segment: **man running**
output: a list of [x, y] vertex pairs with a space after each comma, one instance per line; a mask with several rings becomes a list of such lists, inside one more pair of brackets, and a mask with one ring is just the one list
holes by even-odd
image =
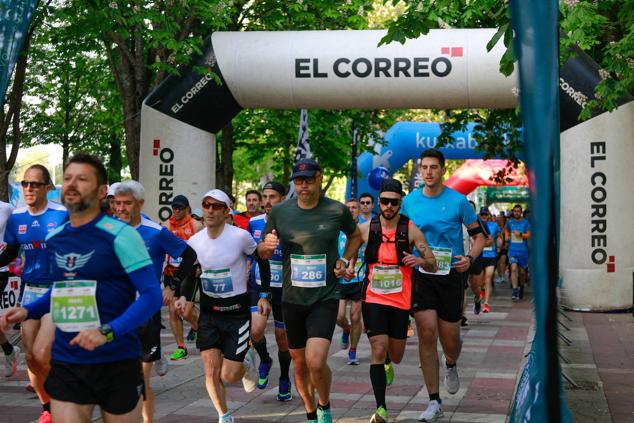
[[[361, 247], [357, 256], [351, 261], [349, 266], [350, 270], [353, 275], [349, 281], [344, 278], [340, 279], [340, 288], [341, 292], [337, 320], [337, 325], [343, 329], [340, 344], [342, 349], [349, 349], [348, 354], [348, 365], [359, 365], [359, 361], [356, 355], [356, 351], [362, 330], [361, 313], [361, 283], [364, 277], [360, 274], [363, 263], [363, 258], [364, 248]], [[359, 202], [355, 198], [351, 198], [346, 201], [346, 206], [352, 215], [355, 223], [359, 223]], [[340, 232], [338, 242], [338, 251], [340, 255], [343, 255], [345, 249], [347, 238], [343, 232]], [[347, 306], [350, 302], [350, 319], [347, 318]]]
[[507, 222], [506, 231], [506, 237], [510, 240], [509, 244], [508, 255], [510, 267], [510, 272], [512, 288], [512, 301], [517, 301], [523, 297], [523, 284], [526, 279], [528, 264], [528, 240], [531, 234], [530, 223], [522, 215], [522, 208], [520, 204], [513, 206], [512, 213], [512, 218]]
[[[278, 247], [269, 261], [271, 269], [271, 289], [272, 296], [271, 300], [275, 331], [275, 337], [278, 348], [278, 358], [280, 365], [280, 374], [277, 401], [288, 401], [292, 400], [291, 384], [289, 376], [289, 371], [291, 360], [282, 313], [282, 249]], [[254, 262], [251, 273], [251, 341], [260, 358], [258, 388], [265, 389], [268, 384], [268, 377], [273, 361], [267, 350], [265, 332], [268, 316], [259, 313], [257, 305], [262, 286], [259, 268]], [[285, 199], [286, 191], [285, 186], [277, 182], [268, 182], [263, 189], [263, 198], [265, 214], [254, 217], [250, 220], [248, 229], [257, 244], [262, 237], [269, 214], [275, 205], [282, 203]]]
[[[296, 388], [303, 400], [308, 422], [330, 423], [332, 419], [329, 400], [332, 374], [326, 362], [336, 322], [339, 294], [338, 278], [343, 277], [351, 259], [356, 253], [362, 241], [359, 231], [348, 209], [342, 204], [321, 195], [323, 176], [322, 168], [313, 159], [303, 159], [295, 164], [292, 175], [296, 196], [271, 210], [265, 229], [265, 240], [258, 245], [260, 257], [271, 258], [279, 244], [282, 248], [283, 262], [283, 289], [282, 308], [289, 346], [294, 366]], [[337, 241], [340, 230], [348, 236], [346, 248], [342, 257], [338, 256]], [[315, 406], [314, 388], [318, 394], [318, 407]]]
[[107, 422], [135, 422], [140, 420], [143, 388], [143, 378], [139, 359], [141, 352], [136, 329], [159, 309], [161, 304], [161, 293], [152, 262], [138, 233], [127, 224], [107, 216], [101, 210], [101, 202], [106, 195], [107, 185], [106, 169], [98, 158], [78, 152], [65, 166], [62, 190], [62, 199], [69, 212], [69, 222], [51, 231], [46, 238], [50, 259], [49, 277], [55, 283], [42, 297], [19, 308], [13, 308], [0, 320], [0, 328], [6, 331], [8, 324], [40, 318], [49, 311], [56, 327], [50, 372], [45, 386], [52, 398], [51, 407], [52, 414], [57, 422], [91, 422], [95, 405], [100, 405], [103, 420]]
[[245, 199], [247, 210], [243, 212], [239, 214], [249, 219], [262, 214], [261, 206], [262, 204], [262, 194], [258, 190], [252, 189], [247, 191], [245, 195]]
[[[8, 340], [4, 333], [0, 332], [0, 346], [2, 349], [5, 356], [5, 369], [4, 376], [8, 378], [14, 375], [17, 369], [17, 364], [20, 352], [20, 348], [11, 344]], [[4, 235], [7, 223], [14, 209], [12, 205], [8, 203], [0, 201], [0, 239], [4, 244]], [[0, 295], [4, 292], [9, 280], [10, 274], [8, 265], [4, 267], [0, 268]]]
[[[374, 423], [387, 423], [388, 418], [385, 394], [387, 383], [385, 367], [387, 356], [396, 364], [401, 362], [405, 349], [411, 302], [412, 283], [411, 278], [413, 267], [420, 266], [432, 273], [437, 270], [436, 261], [421, 231], [406, 217], [399, 214], [403, 193], [401, 183], [395, 179], [387, 179], [383, 181], [378, 199], [380, 216], [359, 226], [365, 246], [365, 260], [367, 270], [363, 285], [363, 317], [372, 351], [370, 370], [370, 377], [376, 402], [377, 409], [369, 422]], [[417, 248], [420, 258], [412, 254], [413, 247]]]
[[[195, 250], [202, 269], [200, 308], [197, 345], [201, 352], [201, 357], [205, 370], [205, 386], [219, 417], [219, 423], [232, 423], [234, 419], [228, 409], [226, 398], [225, 383], [234, 383], [242, 378], [245, 391], [250, 392], [255, 389], [257, 382], [257, 374], [255, 354], [249, 348], [250, 309], [247, 288], [247, 258], [256, 251], [256, 243], [248, 232], [226, 223], [230, 210], [230, 200], [226, 193], [218, 189], [212, 189], [203, 196], [202, 207], [206, 229], [199, 232], [188, 240], [189, 245]], [[268, 314], [270, 309], [270, 270], [268, 261], [257, 258], [262, 281], [262, 294], [258, 304], [259, 312], [264, 315]], [[184, 294], [191, 300], [192, 290], [187, 283]], [[177, 308], [182, 309], [186, 300], [182, 296], [177, 302]]]
[[[193, 249], [167, 229], [140, 215], [144, 204], [144, 188], [139, 182], [132, 180], [121, 183], [116, 187], [114, 200], [115, 214], [117, 218], [135, 228], [142, 238], [155, 268], [157, 280], [160, 279], [166, 255], [180, 259], [180, 266], [177, 272], [163, 290], [163, 304], [170, 304], [174, 298], [174, 294], [182, 281], [192, 273], [196, 259], [196, 254]], [[154, 395], [150, 382], [150, 377], [154, 362], [158, 362], [157, 372], [162, 376], [167, 373], [167, 362], [163, 358], [160, 335], [161, 327], [161, 313], [159, 309], [139, 330], [142, 350], [142, 367], [144, 379], [145, 395], [143, 406], [143, 421], [149, 423], [153, 421], [154, 413]]]
[[361, 194], [359, 198], [360, 211], [359, 218], [359, 223], [363, 223], [372, 219], [373, 215], [374, 199], [372, 195], [366, 192]]
[[485, 291], [484, 303], [482, 307], [482, 312], [486, 313], [490, 313], [490, 300], [493, 287], [493, 277], [496, 264], [497, 255], [500, 251], [501, 245], [500, 229], [496, 222], [491, 220], [491, 215], [487, 207], [481, 207], [479, 215], [480, 219], [484, 222], [487, 227], [489, 236], [491, 240], [491, 244], [484, 247], [482, 254], [482, 265], [484, 269], [484, 275]]
[[[475, 213], [465, 196], [443, 185], [443, 177], [446, 172], [445, 159], [442, 153], [435, 149], [427, 149], [421, 155], [420, 172], [424, 182], [420, 187], [405, 197], [400, 213], [410, 218], [423, 233], [432, 250], [438, 264], [438, 271], [432, 274], [421, 269], [413, 274], [413, 293], [412, 304], [419, 340], [420, 361], [430, 401], [428, 407], [419, 417], [419, 421], [434, 421], [443, 416], [439, 386], [439, 363], [437, 351], [437, 343], [439, 336], [445, 357], [445, 388], [449, 394], [455, 394], [460, 386], [456, 363], [461, 351], [460, 324], [462, 314], [463, 292], [463, 272], [467, 272], [475, 257], [479, 256], [483, 248], [484, 238]], [[462, 225], [467, 227], [469, 235], [475, 239], [470, 254], [464, 255], [462, 236]]]
[[[25, 262], [22, 274], [23, 290], [21, 304], [25, 306], [34, 301], [45, 293], [53, 282], [49, 275], [49, 256], [45, 239], [49, 233], [68, 220], [68, 216], [65, 207], [47, 200], [47, 194], [53, 185], [48, 169], [38, 163], [28, 168], [21, 183], [26, 206], [14, 210], [9, 219], [4, 237], [6, 248], [0, 257], [0, 266], [6, 266], [17, 257], [20, 247], [24, 252]], [[55, 331], [48, 314], [42, 318], [32, 319], [21, 325], [22, 339], [25, 351], [29, 379], [43, 407], [39, 422], [50, 422], [50, 398], [44, 386], [50, 367], [51, 347]]]
[[[186, 241], [192, 236], [203, 228], [202, 224], [193, 218], [193, 217], [188, 199], [183, 195], [176, 195], [173, 199], [171, 204], [172, 210], [172, 215], [166, 223], [167, 228], [180, 239]], [[170, 355], [170, 360], [180, 360], [184, 359], [188, 356], [188, 352], [185, 341], [183, 323], [180, 313], [176, 309], [174, 301], [170, 301], [168, 305], [170, 326], [176, 342], [177, 346], [176, 350]], [[182, 260], [178, 257], [169, 256], [168, 261], [163, 272], [164, 286], [175, 286], [174, 297], [176, 299], [181, 297], [181, 289], [180, 284], [174, 284], [174, 276], [178, 270]], [[188, 340], [196, 341], [198, 326], [198, 314], [193, 302], [189, 301], [186, 305], [182, 317], [191, 325], [191, 337], [188, 335]], [[194, 274], [186, 276], [194, 277]]]
[[500, 229], [501, 244], [499, 253], [497, 259], [496, 268], [497, 272], [495, 280], [496, 283], [507, 283], [509, 282], [506, 276], [507, 271], [508, 257], [508, 239], [506, 236], [506, 230], [507, 218], [504, 212], [502, 210], [496, 218], [497, 225]]
[[[485, 299], [484, 274], [484, 269], [482, 257], [482, 253], [479, 256], [475, 257], [468, 271], [469, 281], [469, 285], [474, 296], [474, 307], [473, 311], [475, 315], [479, 315], [482, 310], [482, 304]], [[478, 215], [478, 221], [482, 229], [482, 232], [485, 238], [484, 248], [493, 246], [493, 241], [488, 231], [488, 227], [483, 219]], [[466, 286], [465, 288], [465, 297], [463, 303], [463, 321], [466, 321], [464, 314], [466, 303]], [[476, 209], [475, 202], [469, 201], [475, 212]], [[469, 238], [470, 243], [469, 246], [470, 250], [474, 241], [470, 236]]]

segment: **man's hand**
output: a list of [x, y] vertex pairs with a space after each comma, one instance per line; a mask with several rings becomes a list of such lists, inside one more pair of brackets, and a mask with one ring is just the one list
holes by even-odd
[[268, 298], [260, 298], [258, 301], [257, 305], [259, 314], [263, 316], [267, 316], [270, 314], [271, 308]]
[[341, 259], [337, 259], [336, 264], [334, 271], [336, 277], [340, 279], [345, 277], [347, 271], [347, 267], [346, 265]]
[[404, 252], [403, 264], [408, 267], [412, 267], [413, 268], [417, 266], [422, 265], [425, 263], [423, 259], [407, 252]]
[[107, 342], [106, 336], [101, 333], [98, 329], [93, 329], [89, 330], [83, 330], [79, 332], [77, 336], [70, 341], [70, 345], [77, 345], [89, 351], [93, 351], [93, 350]]
[[268, 252], [272, 254], [274, 253], [279, 244], [279, 239], [277, 235], [277, 233], [275, 229], [273, 229], [272, 232], [266, 235], [264, 240], [264, 244], [267, 251]]
[[162, 293], [163, 297], [163, 304], [167, 307], [174, 298], [174, 291], [171, 287], [167, 286], [166, 285], [163, 289]]
[[467, 271], [471, 265], [471, 260], [466, 256], [458, 255], [454, 258], [458, 260], [454, 262], [454, 267], [457, 271], [462, 273], [463, 272]]
[[174, 301], [174, 306], [177, 312], [182, 315], [185, 311], [186, 303], [187, 303], [185, 295], [178, 298], [178, 299]]
[[0, 319], [0, 331], [5, 332], [9, 330], [10, 325], [15, 323], [19, 323], [27, 319], [28, 315], [28, 311], [22, 307], [14, 307], [9, 309]]

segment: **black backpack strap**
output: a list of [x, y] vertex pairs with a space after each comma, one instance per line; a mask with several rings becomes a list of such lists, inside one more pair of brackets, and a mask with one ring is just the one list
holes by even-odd
[[411, 254], [411, 250], [409, 240], [409, 235], [408, 231], [409, 223], [410, 219], [408, 217], [401, 215], [399, 221], [397, 225], [397, 229], [395, 239], [398, 261], [399, 265], [403, 266], [403, 260], [406, 252]]

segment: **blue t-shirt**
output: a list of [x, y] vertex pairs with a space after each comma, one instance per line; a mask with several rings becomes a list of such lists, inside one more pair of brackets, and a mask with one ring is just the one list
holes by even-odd
[[147, 218], [142, 218], [140, 223], [136, 228], [143, 240], [154, 266], [158, 280], [160, 280], [166, 255], [176, 258], [181, 256], [187, 247], [187, 243], [179, 238], [166, 228]]
[[484, 247], [482, 253], [483, 258], [497, 258], [497, 238], [500, 233], [500, 229], [496, 222], [491, 221], [487, 221], [486, 226], [489, 234], [493, 240], [493, 245], [489, 247]]
[[468, 226], [475, 222], [477, 217], [472, 207], [465, 196], [450, 188], [445, 186], [440, 194], [435, 197], [429, 197], [424, 194], [422, 187], [405, 196], [400, 213], [410, 218], [423, 233], [429, 246], [433, 249], [439, 247], [452, 249], [452, 257], [459, 255], [464, 255], [464, 250], [462, 232], [462, 225]]
[[[161, 293], [151, 260], [140, 235], [127, 224], [101, 213], [94, 220], [79, 227], [73, 227], [68, 223], [51, 232], [47, 238], [50, 265], [50, 278], [54, 281], [88, 280], [97, 282], [95, 295], [101, 324], [110, 323], [115, 336], [114, 340], [90, 351], [69, 343], [78, 332], [64, 332], [57, 328], [52, 352], [53, 359], [61, 362], [81, 364], [102, 363], [141, 358], [141, 347], [136, 329], [161, 308]], [[36, 318], [49, 311], [51, 292], [50, 288], [45, 295], [35, 302], [26, 306], [30, 315]], [[136, 299], [137, 290], [141, 295]]]
[[45, 210], [35, 215], [31, 214], [26, 206], [14, 210], [9, 218], [5, 233], [4, 240], [8, 245], [21, 246], [24, 252], [25, 260], [24, 267], [22, 271], [22, 280], [26, 282], [47, 285], [53, 283], [48, 274], [49, 270], [47, 244], [45, 240], [48, 234], [68, 220], [68, 216], [65, 206], [49, 201]]
[[[363, 243], [359, 249], [357, 259], [355, 266], [355, 275], [349, 282], [342, 278], [338, 281], [342, 284], [345, 284], [362, 282], [364, 278], [364, 273], [360, 270], [363, 263], [364, 263], [365, 243]], [[344, 252], [347, 240], [347, 236], [343, 232], [339, 232], [338, 247], [339, 256], [342, 257]], [[359, 222], [362, 223], [361, 216]]]
[[[269, 260], [269, 263], [272, 264], [271, 271], [271, 292], [276, 292], [273, 290], [279, 290], [281, 293], [283, 279], [282, 264], [283, 260], [282, 253], [282, 247], [280, 243]], [[256, 242], [256, 244], [259, 243], [262, 237], [266, 223], [266, 214], [261, 214], [250, 219], [248, 225], [248, 231]], [[249, 282], [250, 290], [259, 291], [259, 284], [255, 281], [259, 279], [259, 269], [256, 261], [252, 260]]]
[[530, 231], [530, 222], [522, 217], [519, 221], [514, 219], [509, 219], [507, 223], [507, 229], [510, 235], [509, 238], [509, 253], [528, 254], [528, 243], [527, 239], [513, 236], [513, 231], [518, 231], [524, 234]]

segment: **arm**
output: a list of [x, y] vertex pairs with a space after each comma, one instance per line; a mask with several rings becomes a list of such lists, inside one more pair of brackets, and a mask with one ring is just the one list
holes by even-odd
[[421, 266], [426, 272], [435, 273], [437, 270], [437, 263], [432, 251], [426, 242], [424, 235], [416, 225], [410, 224], [409, 229], [409, 237], [410, 245], [413, 245], [419, 253], [420, 257], [409, 254], [407, 254], [403, 261], [405, 265], [410, 267]]
[[467, 229], [472, 240], [473, 241], [471, 249], [468, 256], [455, 256], [455, 258], [459, 260], [453, 265], [458, 272], [463, 272], [469, 269], [474, 258], [475, 258], [481, 255], [485, 241], [484, 235], [481, 227], [477, 221], [467, 226]]
[[19, 245], [14, 245], [6, 244], [6, 247], [2, 251], [0, 255], [0, 267], [3, 267], [9, 264], [18, 256], [19, 252]]
[[[347, 235], [346, 243], [342, 257], [349, 261], [354, 257], [358, 255], [358, 250], [363, 242], [361, 234], [359, 227], [355, 227], [354, 233]], [[346, 272], [347, 266], [342, 259], [338, 259], [334, 270], [337, 277], [342, 278]]]

